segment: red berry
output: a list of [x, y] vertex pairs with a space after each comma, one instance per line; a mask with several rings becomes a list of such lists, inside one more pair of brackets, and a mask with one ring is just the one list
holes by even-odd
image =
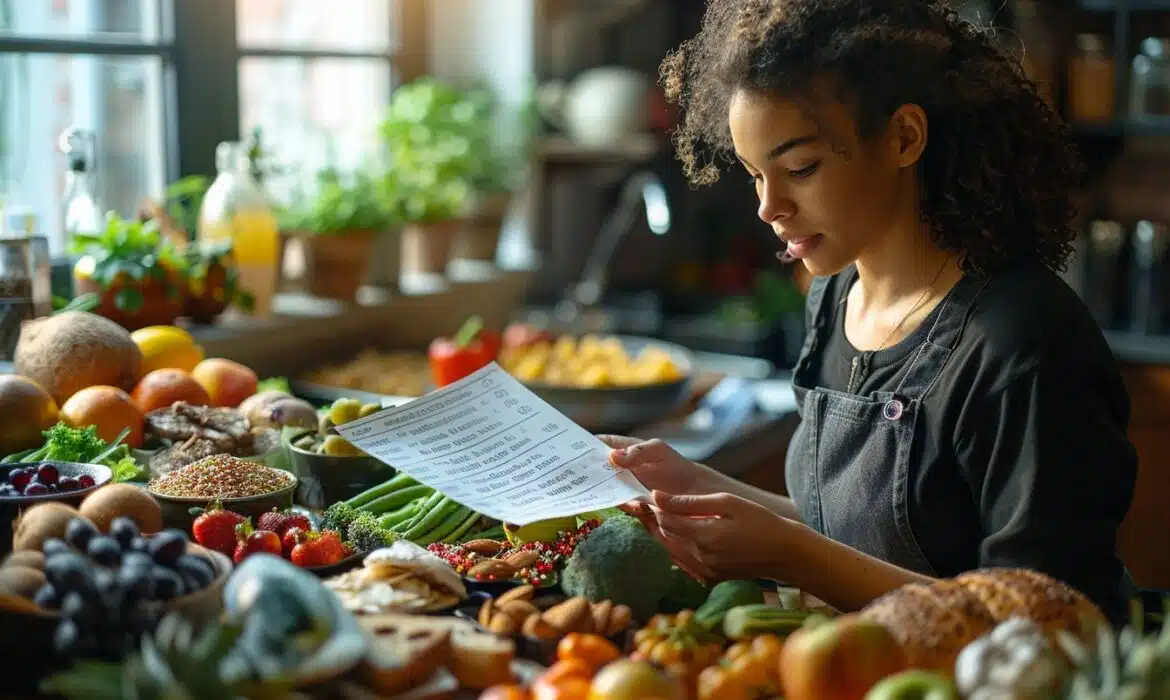
[[312, 525], [309, 519], [306, 515], [299, 513], [286, 511], [284, 515], [284, 519], [281, 525], [281, 529], [276, 532], [282, 534], [289, 529], [295, 527], [307, 532], [312, 530]]
[[[282, 553], [282, 545], [279, 537], [275, 532], [264, 530], [253, 530], [241, 541], [237, 545], [233, 557], [233, 561], [238, 564], [252, 554], [261, 553], [273, 554], [280, 557]], [[251, 525], [246, 520], [245, 525]]]
[[281, 538], [282, 544], [282, 553], [287, 558], [291, 557], [292, 550], [302, 541], [306, 538], [308, 532], [298, 527], [293, 527], [286, 530]]
[[10, 472], [8, 481], [17, 491], [22, 492], [28, 486], [32, 479], [32, 475], [27, 471], [23, 469], [17, 469]]
[[50, 464], [42, 464], [37, 470], [36, 476], [38, 481], [48, 486], [56, 484], [59, 478], [59, 473], [57, 468]]
[[230, 556], [234, 554], [238, 540], [236, 528], [246, 521], [242, 515], [233, 512], [224, 510], [217, 504], [213, 505], [197, 517], [192, 526], [192, 535], [197, 543], [211, 550]]
[[49, 489], [46, 485], [39, 482], [33, 481], [26, 486], [22, 495], [29, 496], [43, 495], [49, 493]]
[[83, 474], [78, 477], [78, 481], [82, 488], [90, 488], [94, 486], [96, 482], [92, 476], [88, 474]]

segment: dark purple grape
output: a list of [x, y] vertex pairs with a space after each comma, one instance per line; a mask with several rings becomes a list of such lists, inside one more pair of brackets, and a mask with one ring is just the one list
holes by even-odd
[[8, 483], [20, 493], [28, 486], [32, 479], [32, 474], [24, 469], [15, 469], [9, 473]]
[[46, 485], [52, 485], [57, 483], [60, 475], [57, 467], [51, 464], [46, 463], [39, 466], [36, 472], [36, 477], [38, 481]]
[[88, 474], [83, 474], [78, 477], [78, 481], [82, 488], [89, 488], [94, 486], [96, 482], [92, 476]]
[[129, 549], [134, 539], [140, 535], [139, 529], [136, 523], [133, 519], [126, 517], [119, 517], [112, 520], [109, 530], [109, 534], [117, 541], [124, 551]]
[[45, 583], [39, 588], [34, 597], [34, 602], [43, 609], [50, 610], [56, 609], [61, 602], [56, 590], [51, 584]]
[[150, 546], [149, 551], [155, 562], [164, 566], [173, 567], [178, 559], [186, 552], [188, 540], [184, 532], [177, 529], [168, 529], [158, 534], [150, 540]]
[[57, 483], [58, 489], [63, 492], [68, 492], [78, 490], [81, 488], [79, 481], [74, 476], [62, 476]]
[[26, 496], [36, 496], [48, 494], [50, 492], [48, 486], [36, 481], [31, 481], [24, 490], [23, 495]]
[[66, 552], [72, 552], [71, 547], [63, 540], [56, 538], [47, 538], [42, 545], [42, 552], [46, 559], [46, 561], [58, 554]]
[[99, 534], [97, 529], [89, 520], [82, 518], [74, 518], [68, 523], [65, 535], [65, 540], [68, 544], [77, 549], [83, 551], [89, 546], [91, 540]]
[[150, 575], [152, 582], [153, 596], [154, 600], [168, 600], [184, 595], [184, 582], [181, 576], [173, 570], [159, 566], [151, 570]]
[[97, 563], [106, 566], [116, 566], [120, 564], [122, 557], [122, 549], [116, 540], [108, 536], [100, 535], [90, 539], [86, 549], [87, 555]]

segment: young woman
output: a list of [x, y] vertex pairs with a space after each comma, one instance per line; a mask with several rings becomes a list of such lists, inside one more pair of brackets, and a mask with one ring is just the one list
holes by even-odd
[[698, 184], [716, 179], [720, 157], [747, 172], [759, 197], [758, 215], [787, 247], [781, 258], [802, 263], [815, 277], [807, 300], [808, 336], [792, 377], [802, 420], [787, 454], [786, 477], [791, 499], [760, 491], [684, 459], [661, 442], [608, 437], [614, 465], [632, 470], [653, 493], [650, 505], [637, 508], [684, 568], [705, 579], [766, 577], [794, 584], [840, 609], [852, 610], [903, 584], [991, 565], [1039, 569], [1082, 590], [1112, 615], [1120, 614], [1122, 566], [1116, 554], [1116, 532], [1130, 504], [1136, 475], [1136, 455], [1127, 438], [1128, 398], [1106, 341], [1079, 299], [1057, 275], [1072, 251], [1070, 191], [1079, 173], [1059, 118], [993, 37], [933, 0], [711, 0], [700, 34], [667, 59], [662, 68], [666, 89], [684, 110], [676, 146], [687, 175]]

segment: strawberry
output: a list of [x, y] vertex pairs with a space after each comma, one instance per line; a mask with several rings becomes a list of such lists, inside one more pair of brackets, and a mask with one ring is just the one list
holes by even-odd
[[282, 537], [289, 528], [296, 527], [307, 532], [312, 530], [312, 526], [308, 517], [303, 514], [288, 510], [282, 512], [275, 509], [262, 514], [257, 521], [257, 529], [266, 530], [274, 532]]
[[211, 550], [219, 552], [230, 557], [234, 552], [237, 542], [236, 527], [245, 521], [244, 516], [230, 511], [224, 510], [218, 502], [214, 502], [195, 519], [192, 526], [192, 535], [197, 543]]
[[329, 545], [327, 540], [323, 541], [318, 533], [310, 533], [292, 549], [289, 559], [295, 565], [299, 567], [318, 567], [330, 564], [327, 558]]
[[282, 550], [285, 558], [291, 557], [291, 552], [295, 546], [305, 539], [309, 531], [296, 527], [289, 527], [284, 533], [281, 539], [282, 543]]
[[236, 527], [237, 543], [233, 555], [233, 561], [237, 564], [241, 563], [246, 557], [256, 553], [266, 553], [282, 556], [282, 544], [279, 535], [269, 530], [253, 529], [250, 519], [246, 519]]
[[320, 531], [319, 537], [320, 543], [326, 560], [325, 565], [331, 565], [339, 562], [347, 556], [348, 549], [344, 544], [339, 533], [331, 530]]

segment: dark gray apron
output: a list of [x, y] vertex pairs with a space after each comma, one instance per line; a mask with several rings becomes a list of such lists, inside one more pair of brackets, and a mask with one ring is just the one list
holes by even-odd
[[936, 574], [918, 545], [909, 520], [908, 496], [910, 464], [916, 420], [924, 397], [942, 371], [964, 327], [971, 306], [986, 284], [985, 280], [964, 276], [944, 299], [925, 341], [911, 354], [896, 391], [855, 395], [813, 386], [820, 362], [817, 357], [833, 329], [837, 285], [845, 274], [814, 279], [807, 300], [812, 322], [792, 378], [801, 421], [788, 448], [786, 467], [787, 489], [804, 523], [824, 535], [887, 562], [927, 575]]

